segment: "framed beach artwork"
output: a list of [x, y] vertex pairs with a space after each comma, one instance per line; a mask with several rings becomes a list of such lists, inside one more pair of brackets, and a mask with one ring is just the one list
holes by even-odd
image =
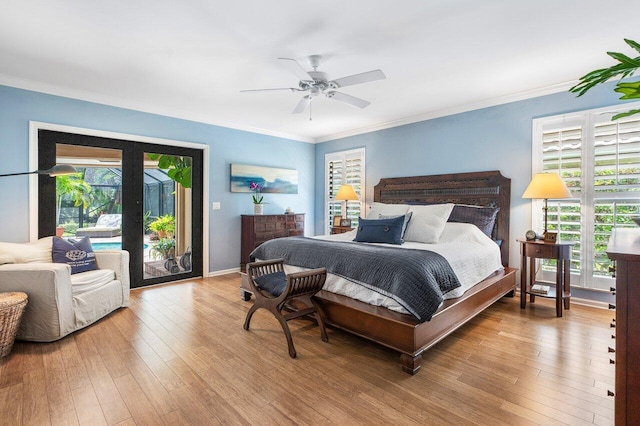
[[231, 171], [230, 188], [231, 192], [255, 192], [255, 185], [259, 185], [261, 193], [298, 194], [298, 171], [294, 169], [287, 169], [239, 164], [231, 164]]

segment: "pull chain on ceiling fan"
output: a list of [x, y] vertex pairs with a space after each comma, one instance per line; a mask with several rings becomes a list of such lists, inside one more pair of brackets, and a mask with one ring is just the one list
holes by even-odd
[[312, 120], [311, 115], [311, 106], [312, 100], [322, 94], [328, 98], [354, 106], [362, 109], [370, 105], [370, 102], [344, 93], [335, 91], [336, 89], [358, 84], [379, 80], [386, 79], [385, 74], [379, 69], [340, 78], [333, 80], [329, 80], [327, 74], [317, 70], [322, 60], [322, 55], [313, 55], [308, 57], [308, 62], [314, 71], [306, 71], [295, 59], [287, 58], [278, 58], [299, 79], [298, 88], [283, 88], [263, 89], [241, 90], [242, 93], [273, 91], [308, 92], [298, 103], [291, 113], [298, 114], [304, 112], [308, 105], [310, 110], [310, 120]]

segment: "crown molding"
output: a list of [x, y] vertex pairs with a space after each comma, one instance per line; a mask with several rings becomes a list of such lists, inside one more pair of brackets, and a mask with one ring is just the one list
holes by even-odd
[[94, 103], [137, 111], [190, 121], [259, 134], [298, 141], [312, 144], [316, 142], [314, 138], [297, 135], [288, 134], [250, 126], [244, 126], [229, 122], [211, 120], [210, 117], [198, 114], [188, 114], [180, 113], [174, 110], [125, 99], [79, 90], [63, 88], [45, 83], [25, 80], [0, 74], [0, 85], [58, 96]]
[[243, 131], [308, 143], [321, 143], [358, 135], [392, 128], [414, 123], [466, 112], [566, 91], [577, 83], [577, 80], [566, 82], [502, 96], [433, 111], [363, 127], [316, 138], [290, 134], [249, 126], [244, 126], [229, 122], [212, 120], [207, 116], [196, 114], [182, 114], [173, 110], [129, 100], [78, 90], [63, 88], [40, 82], [35, 82], [4, 75], [0, 75], [0, 84], [16, 88], [95, 103], [181, 119]]
[[316, 138], [315, 142], [320, 143], [387, 129], [414, 123], [457, 114], [518, 101], [566, 91], [578, 82], [575, 80], [530, 90], [488, 99], [480, 101], [428, 112], [421, 114], [356, 129]]

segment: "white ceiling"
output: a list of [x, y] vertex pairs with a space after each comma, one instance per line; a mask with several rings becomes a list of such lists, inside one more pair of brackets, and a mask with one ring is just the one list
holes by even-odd
[[[580, 76], [593, 69], [614, 64], [604, 53], [609, 50], [633, 53], [623, 42], [623, 37], [640, 40], [640, 28], [637, 23], [640, 4], [637, 0], [395, 0], [331, 0], [319, 1], [287, 0], [111, 0], [107, 1], [49, 0], [3, 0], [0, 15], [0, 84], [24, 88], [219, 125], [314, 142], [567, 89]], [[275, 58], [294, 58], [306, 67], [305, 58], [315, 53], [326, 57], [319, 69], [336, 78], [380, 68], [388, 79], [339, 89], [343, 92], [373, 102], [365, 110], [322, 97], [313, 102], [313, 122], [307, 113], [291, 115], [302, 94], [286, 92], [241, 94], [240, 89], [296, 87], [298, 79]]]

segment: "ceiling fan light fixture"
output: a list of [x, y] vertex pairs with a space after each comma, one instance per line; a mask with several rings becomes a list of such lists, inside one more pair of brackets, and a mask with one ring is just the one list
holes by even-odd
[[270, 91], [277, 90], [301, 91], [308, 92], [299, 102], [291, 113], [296, 114], [303, 112], [310, 103], [313, 98], [323, 93], [328, 98], [354, 106], [362, 109], [370, 105], [370, 102], [341, 92], [329, 91], [327, 89], [336, 89], [352, 85], [360, 84], [378, 80], [386, 79], [385, 74], [379, 69], [343, 77], [338, 79], [330, 80], [326, 72], [316, 71], [323, 58], [321, 55], [311, 55], [307, 59], [314, 71], [306, 71], [295, 59], [287, 58], [278, 58], [285, 65], [299, 78], [298, 88], [267, 89], [243, 90], [242, 92]]

